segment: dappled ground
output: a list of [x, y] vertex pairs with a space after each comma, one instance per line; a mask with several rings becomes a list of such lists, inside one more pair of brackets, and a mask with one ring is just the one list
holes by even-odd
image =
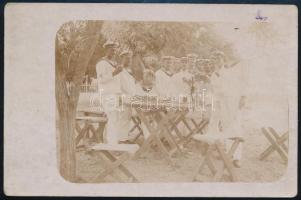
[[[134, 175], [138, 178], [140, 182], [187, 182], [191, 181], [192, 172], [193, 172], [201, 159], [201, 149], [193, 140], [189, 145], [187, 150], [184, 156], [177, 156], [173, 158], [176, 166], [169, 165], [159, 153], [151, 150], [145, 157], [134, 160], [127, 161], [125, 164]], [[252, 130], [245, 134], [245, 141], [243, 147], [242, 159], [241, 164], [241, 168], [236, 168], [238, 176], [238, 180], [244, 182], [270, 182], [279, 180], [286, 170], [286, 166], [283, 162], [278, 154], [274, 152], [264, 161], [260, 161], [259, 158], [260, 153], [263, 152], [268, 143], [259, 130]], [[89, 181], [102, 170], [102, 165], [101, 161], [97, 161], [97, 158], [89, 156], [82, 152], [78, 152], [77, 155], [78, 175]], [[198, 177], [199, 181], [210, 181], [209, 170], [207, 169]], [[114, 181], [114, 179], [106, 178], [108, 182]]]
[[[238, 175], [238, 181], [245, 182], [270, 182], [279, 180], [286, 172], [286, 167], [279, 155], [275, 152], [270, 155], [266, 160], [262, 161], [259, 160], [259, 156], [269, 144], [265, 137], [260, 131], [260, 127], [265, 126], [272, 126], [280, 133], [287, 130], [287, 108], [278, 102], [276, 97], [272, 102], [267, 97], [267, 101], [262, 103], [256, 103], [252, 101], [252, 108], [248, 109], [244, 116], [245, 126], [244, 140], [242, 153], [241, 168], [235, 168]], [[138, 178], [140, 182], [190, 182], [192, 174], [202, 158], [200, 146], [193, 141], [192, 141], [185, 152], [184, 156], [177, 156], [173, 158], [176, 166], [170, 166], [162, 156], [157, 152], [151, 151], [144, 157], [134, 160], [128, 160], [125, 164], [134, 175]], [[81, 177], [89, 182], [92, 182], [94, 177], [102, 171], [102, 162], [96, 158], [88, 155], [81, 151], [77, 152], [77, 174]], [[210, 181], [209, 170], [207, 169], [198, 177], [199, 181]], [[114, 179], [107, 178], [105, 182], [114, 182]]]

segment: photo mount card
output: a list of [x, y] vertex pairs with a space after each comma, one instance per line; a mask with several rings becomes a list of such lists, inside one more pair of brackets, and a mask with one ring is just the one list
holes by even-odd
[[4, 193], [9, 196], [117, 196], [222, 197], [294, 197], [297, 193], [297, 133], [298, 11], [295, 5], [201, 4], [103, 4], [8, 3], [5, 8], [4, 108]]

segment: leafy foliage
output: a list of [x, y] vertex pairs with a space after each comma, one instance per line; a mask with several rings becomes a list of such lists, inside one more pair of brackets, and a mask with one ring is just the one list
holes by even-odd
[[71, 21], [62, 25], [61, 29], [57, 32], [56, 43], [56, 58], [57, 56], [62, 64], [58, 69], [61, 73], [66, 75], [66, 79], [70, 81], [73, 77], [76, 72], [76, 68], [79, 57], [80, 59], [80, 54], [85, 54], [87, 47], [87, 41], [96, 36], [100, 35], [100, 29], [103, 22], [97, 21]]
[[193, 52], [203, 57], [210, 57], [213, 51], [222, 51], [229, 57], [233, 57], [232, 46], [223, 41], [212, 29], [213, 24], [205, 23], [171, 22], [126, 22], [106, 21], [103, 26], [102, 33], [105, 38], [114, 40], [119, 42], [123, 48], [130, 48], [135, 54], [139, 54], [143, 56], [148, 56], [150, 55], [159, 57], [163, 55], [172, 55], [177, 57], [181, 57]]

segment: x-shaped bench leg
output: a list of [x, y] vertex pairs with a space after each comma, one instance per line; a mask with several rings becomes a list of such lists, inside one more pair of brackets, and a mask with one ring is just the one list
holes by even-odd
[[74, 144], [78, 145], [80, 141], [86, 134], [89, 129], [89, 124], [86, 122], [84, 122], [84, 125], [82, 129], [78, 123], [77, 121], [75, 124], [75, 128], [78, 133], [78, 134], [75, 140], [77, 142]]
[[91, 130], [93, 134], [93, 138], [94, 138], [96, 143], [104, 142], [103, 141], [103, 136], [104, 124], [100, 123], [98, 123], [98, 127], [97, 128], [93, 128], [95, 127], [91, 124], [90, 123], [89, 130]]
[[[177, 152], [181, 153], [181, 154], [183, 153], [177, 142], [175, 136], [171, 134], [173, 130], [177, 129], [175, 123], [179, 123], [174, 120], [178, 117], [178, 113], [168, 112], [166, 114], [164, 113], [159, 114], [162, 116], [165, 116], [161, 118], [166, 120], [163, 120], [157, 121], [158, 126], [160, 127], [161, 133], [160, 137], [162, 137], [162, 139], [166, 139], [171, 149], [169, 153], [171, 155], [172, 155]], [[175, 128], [172, 128], [173, 127]]]
[[284, 135], [279, 136], [275, 130], [272, 128], [270, 127], [268, 128], [273, 135], [276, 139], [277, 143], [280, 144], [280, 145], [284, 150], [287, 154], [288, 152], [288, 146], [286, 146], [285, 142], [287, 142], [289, 138], [289, 134], [288, 131], [283, 134]]
[[236, 150], [240, 142], [239, 140], [234, 140], [234, 142], [231, 147], [228, 153], [227, 154], [223, 144], [219, 141], [216, 141], [215, 146], [218, 152], [221, 157], [223, 163], [222, 164], [221, 169], [220, 167], [215, 175], [214, 180], [217, 181], [221, 180], [223, 175], [224, 175], [224, 170], [226, 169], [228, 172], [230, 176], [231, 181], [235, 181], [237, 180], [234, 168], [232, 161], [232, 157]]
[[[130, 158], [128, 157], [130, 157], [128, 153], [124, 153], [119, 157], [117, 158], [113, 156], [110, 152], [106, 151], [101, 151], [102, 154], [105, 155], [108, 160], [112, 163], [106, 162], [105, 166], [105, 170], [101, 173], [94, 179], [99, 180], [103, 180], [106, 176], [111, 175], [115, 172], [114, 171], [118, 169], [121, 171], [129, 178], [134, 182], [138, 182], [137, 178], [123, 165], [124, 162]], [[119, 179], [119, 181], [123, 182], [119, 176], [115, 174], [112, 176], [120, 178]]]
[[160, 137], [158, 137], [162, 134], [161, 131], [163, 130], [162, 127], [159, 127], [163, 124], [158, 124], [158, 126], [156, 129], [150, 124], [149, 120], [145, 117], [141, 111], [137, 110], [137, 113], [139, 117], [149, 131], [150, 132], [150, 136], [146, 139], [142, 145], [138, 150], [135, 155], [134, 158], [138, 158], [141, 154], [145, 152], [153, 145], [157, 145], [158, 149], [163, 155], [170, 164], [172, 164], [172, 161], [169, 153], [166, 148], [163, 144]]
[[195, 127], [193, 128], [192, 129], [190, 125], [189, 125], [187, 121], [185, 121], [185, 123], [186, 127], [190, 130], [189, 134], [182, 139], [179, 143], [184, 145], [184, 146], [189, 143], [193, 135], [197, 133], [202, 131], [208, 123], [208, 121], [206, 120], [202, 120], [198, 125], [193, 119], [192, 121]]
[[184, 133], [181, 133], [177, 126], [182, 122], [184, 123], [185, 115], [187, 112], [181, 112], [177, 114], [178, 116], [174, 119], [170, 119], [169, 121], [171, 125], [170, 129], [171, 131], [175, 131], [176, 135], [178, 136], [180, 140], [184, 139], [184, 136], [182, 134]]
[[[262, 131], [266, 138], [267, 138], [271, 145], [260, 155], [260, 160], [263, 160], [271, 154], [272, 152], [277, 151], [284, 162], [287, 163], [288, 161], [287, 154], [288, 150], [286, 146], [283, 148], [284, 144], [285, 146], [284, 142], [287, 141], [288, 137], [288, 132], [283, 135], [282, 137], [277, 137], [279, 136], [275, 133], [277, 132], [271, 133], [277, 135], [274, 139], [265, 128], [262, 128]], [[277, 138], [279, 138], [278, 140], [277, 142]]]
[[[139, 182], [137, 178], [123, 165], [122, 164], [118, 166], [120, 167], [118, 167], [120, 171], [122, 171], [128, 178], [132, 179], [133, 182]], [[118, 159], [113, 156], [110, 152], [103, 152], [106, 156], [107, 158], [113, 162], [117, 161]], [[124, 153], [128, 155], [127, 158], [129, 158], [129, 154], [128, 153]]]
[[138, 129], [138, 133], [132, 141], [135, 142], [136, 142], [138, 138], [142, 135], [143, 135], [143, 131], [141, 127], [140, 128], [141, 120], [137, 117], [132, 117], [132, 122], [133, 120], [134, 125], [131, 129], [130, 132], [131, 134], [134, 130]]
[[216, 169], [213, 163], [212, 158], [213, 157], [212, 154], [214, 150], [214, 146], [212, 145], [208, 145], [205, 151], [203, 159], [201, 161], [194, 172], [193, 173], [192, 177], [192, 181], [196, 181], [197, 179], [198, 174], [203, 170], [206, 165], [207, 165], [209, 169], [213, 175], [216, 174]]
[[[214, 181], [219, 181], [223, 178], [225, 168], [228, 172], [230, 176], [231, 181], [235, 181], [237, 180], [236, 176], [232, 162], [232, 157], [241, 141], [240, 139], [235, 139], [234, 137], [234, 141], [229, 151], [227, 153], [226, 151], [223, 144], [218, 140], [213, 144], [208, 144], [208, 146], [203, 159], [200, 163], [196, 170], [193, 174], [193, 181], [195, 181], [198, 174], [202, 171], [205, 166], [206, 164], [214, 176]], [[212, 160], [213, 156], [213, 154], [212, 156], [214, 150], [218, 150], [217, 151], [221, 158], [222, 164], [219, 168], [216, 169]]]

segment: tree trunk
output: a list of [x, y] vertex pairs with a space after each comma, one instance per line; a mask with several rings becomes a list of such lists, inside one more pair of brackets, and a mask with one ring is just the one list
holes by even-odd
[[[60, 154], [59, 162], [60, 174], [67, 180], [71, 182], [77, 182], [76, 169], [75, 141], [75, 124], [76, 110], [79, 97], [80, 86], [82, 82], [82, 78], [84, 75], [89, 61], [97, 43], [98, 37], [96, 36], [92, 36], [83, 42], [82, 40], [84, 46], [81, 51], [78, 57], [72, 58], [71, 59], [72, 66], [67, 67], [68, 64], [67, 59], [63, 59], [63, 55], [62, 57], [56, 49], [56, 86], [55, 90], [56, 94], [56, 101], [58, 110], [59, 118], [59, 156]], [[66, 83], [67, 82], [66, 77], [69, 69], [74, 69], [74, 74], [72, 74], [72, 82], [73, 86], [70, 92], [69, 97], [68, 95]]]
[[74, 182], [76, 177], [76, 167], [75, 148], [75, 144], [74, 140], [75, 136], [75, 114], [76, 108], [73, 103], [71, 98], [69, 98], [67, 94], [66, 81], [61, 77], [57, 75], [56, 84], [56, 93], [57, 103], [59, 115], [59, 137], [60, 157], [59, 161], [60, 165], [60, 173], [65, 179], [69, 181]]

